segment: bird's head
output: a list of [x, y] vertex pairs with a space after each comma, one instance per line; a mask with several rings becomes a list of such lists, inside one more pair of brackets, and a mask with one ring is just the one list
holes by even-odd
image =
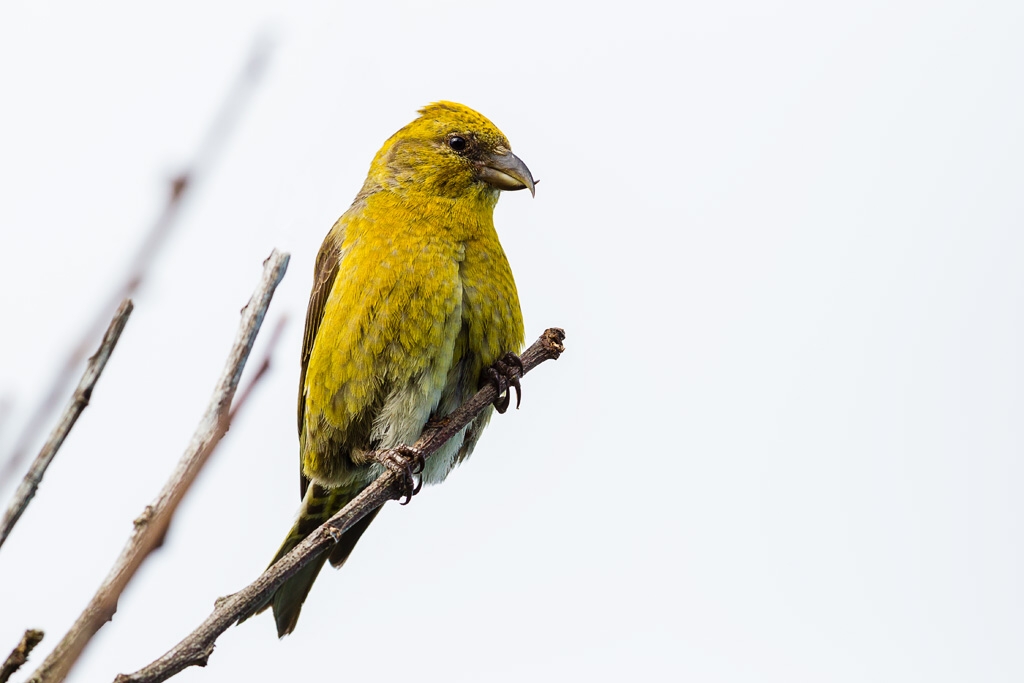
[[420, 110], [420, 117], [404, 127], [387, 140], [372, 162], [364, 192], [385, 189], [401, 192], [422, 193], [454, 199], [477, 197], [492, 202], [496, 200], [499, 190], [535, 190], [535, 182], [527, 166], [512, 153], [508, 140], [492, 122], [477, 112], [460, 104], [442, 101], [430, 105]]

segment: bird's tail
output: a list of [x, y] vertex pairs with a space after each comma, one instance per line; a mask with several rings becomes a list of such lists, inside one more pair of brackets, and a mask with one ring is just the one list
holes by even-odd
[[[262, 612], [268, 607], [272, 607], [279, 637], [289, 634], [295, 628], [303, 603], [325, 562], [329, 560], [334, 568], [340, 568], [348, 558], [358, 540], [381, 508], [377, 508], [348, 529], [331, 551], [313, 560], [279, 587], [270, 601], [258, 611]], [[358, 494], [358, 490], [328, 489], [312, 483], [304, 498], [299, 516], [271, 563], [275, 563]]]

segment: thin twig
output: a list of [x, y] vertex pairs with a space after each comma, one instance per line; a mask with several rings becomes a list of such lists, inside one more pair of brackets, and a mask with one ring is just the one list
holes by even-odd
[[99, 348], [90, 359], [82, 376], [58, 423], [53, 430], [16, 491], [0, 523], [0, 545], [1, 547], [34, 496], [48, 467], [82, 412], [89, 404], [95, 385], [116, 345], [133, 308], [132, 302], [126, 298], [119, 306], [104, 335]]
[[[252, 614], [266, 603], [275, 590], [304, 566], [329, 549], [340, 538], [342, 533], [367, 514], [387, 501], [400, 498], [402, 489], [401, 476], [390, 470], [386, 471], [340, 511], [307, 537], [290, 552], [270, 567], [253, 583], [236, 593], [218, 600], [211, 615], [188, 636], [157, 660], [133, 674], [116, 676], [115, 683], [160, 683], [190, 666], [205, 666], [214, 649], [216, 639], [231, 625]], [[497, 393], [493, 385], [487, 385], [458, 409], [442, 420], [428, 424], [415, 446], [423, 451], [425, 457], [429, 457], [496, 399]], [[563, 350], [564, 331], [551, 327], [521, 356], [524, 375], [545, 360], [557, 359]]]
[[0, 478], [0, 484], [14, 477], [32, 445], [54, 411], [81, 362], [102, 330], [105, 323], [118, 302], [135, 294], [160, 250], [176, 225], [184, 198], [209, 171], [228, 136], [237, 123], [256, 85], [265, 71], [270, 56], [271, 42], [261, 37], [254, 44], [242, 70], [229, 90], [221, 107], [216, 114], [191, 163], [171, 180], [169, 194], [162, 210], [147, 232], [135, 255], [123, 280], [100, 307], [64, 360], [43, 397], [34, 409], [3, 462]]
[[26, 663], [31, 652], [41, 641], [44, 636], [44, 632], [39, 630], [30, 629], [26, 630], [20, 642], [10, 654], [0, 668], [0, 683], [6, 683], [17, 670]]
[[14, 402], [12, 396], [8, 393], [0, 397], [0, 435], [2, 435], [5, 426], [14, 408]]
[[236, 415], [248, 399], [254, 388], [270, 369], [273, 352], [288, 321], [287, 315], [281, 315], [271, 333], [262, 358], [251, 378], [246, 385], [237, 393], [229, 415], [229, 420], [233, 422]]
[[261, 280], [251, 299], [242, 310], [240, 327], [210, 402], [187, 448], [171, 477], [153, 501], [134, 522], [134, 530], [122, 552], [94, 596], [68, 632], [29, 679], [32, 683], [56, 683], [63, 680], [91, 638], [115, 613], [119, 596], [149, 553], [161, 545], [176, 508], [215, 448], [229, 427], [229, 412], [242, 372], [275, 290], [285, 273], [289, 257], [274, 250], [265, 262]]

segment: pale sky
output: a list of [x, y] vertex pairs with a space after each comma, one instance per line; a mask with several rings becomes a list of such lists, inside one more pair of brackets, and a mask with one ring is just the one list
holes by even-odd
[[0, 448], [6, 447], [79, 329], [118, 279], [161, 203], [168, 179], [190, 158], [257, 34], [276, 44], [269, 70], [211, 173], [190, 198], [176, 233], [156, 265], [93, 399], [0, 555], [0, 657], [32, 626], [48, 634], [17, 682], [41, 662], [91, 596], [128, 537], [132, 522], [171, 473], [204, 409], [265, 256], [275, 247], [293, 255], [267, 321], [290, 316], [273, 368], [184, 502], [162, 550], [150, 558], [69, 680], [107, 682], [158, 657], [206, 617], [215, 599], [249, 584], [272, 557], [298, 508], [295, 402], [301, 329], [316, 250], [329, 227], [351, 202], [379, 145], [432, 100], [455, 99], [495, 121], [540, 182], [535, 200], [524, 192], [503, 196], [494, 218], [515, 273], [530, 341], [551, 325], [566, 328], [568, 352], [525, 379], [522, 410], [495, 417], [470, 462], [405, 508], [389, 503], [342, 571], [324, 570], [292, 636], [278, 642], [270, 616], [254, 619], [222, 636], [207, 668], [184, 671], [174, 681], [384, 680], [461, 681], [939, 682], [1024, 680], [1024, 501], [1024, 267], [1024, 4], [1017, 2], [527, 2], [4, 3], [0, 10], [0, 297], [0, 395], [13, 398], [16, 412], [0, 429]]

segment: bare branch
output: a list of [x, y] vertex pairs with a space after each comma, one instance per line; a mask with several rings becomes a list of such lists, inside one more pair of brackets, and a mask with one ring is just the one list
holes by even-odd
[[24, 634], [20, 642], [7, 658], [0, 668], [0, 683], [6, 683], [17, 670], [26, 663], [31, 652], [41, 641], [44, 636], [44, 631], [29, 629]]
[[254, 388], [270, 369], [273, 352], [288, 321], [287, 315], [282, 315], [278, 320], [270, 336], [260, 363], [248, 383], [236, 396], [229, 415], [229, 421], [233, 422], [236, 415], [248, 399]]
[[[214, 649], [216, 639], [231, 625], [251, 615], [266, 603], [281, 584], [318, 556], [327, 551], [340, 538], [342, 533], [367, 514], [387, 501], [400, 498], [402, 486], [401, 477], [386, 469], [383, 474], [340, 511], [306, 538], [290, 552], [269, 568], [255, 582], [238, 592], [218, 600], [211, 615], [188, 636], [157, 660], [133, 674], [116, 676], [115, 683], [160, 683], [190, 666], [205, 666]], [[497, 393], [493, 386], [487, 385], [476, 393], [473, 398], [442, 420], [428, 424], [415, 446], [429, 457], [496, 399]], [[564, 330], [550, 327], [521, 357], [524, 375], [545, 360], [558, 358], [563, 351]]]
[[197, 182], [207, 174], [224, 142], [237, 122], [255, 86], [263, 75], [269, 60], [271, 43], [262, 37], [255, 42], [244, 67], [229, 91], [220, 109], [214, 118], [192, 162], [172, 180], [167, 200], [139, 247], [123, 280], [100, 307], [68, 354], [46, 393], [31, 414], [0, 469], [0, 482], [13, 478], [32, 445], [55, 409], [80, 364], [102, 329], [118, 302], [134, 295], [141, 285], [147, 272], [175, 226], [184, 199]]
[[6, 394], [0, 397], [0, 435], [2, 435], [4, 427], [13, 410], [14, 404], [13, 398], [10, 394]]
[[95, 385], [116, 345], [133, 308], [132, 302], [126, 298], [119, 306], [104, 335], [99, 348], [90, 359], [76, 389], [67, 405], [61, 418], [32, 464], [15, 493], [0, 523], [0, 547], [4, 542], [34, 496], [48, 467], [79, 417], [89, 403]]
[[251, 299], [241, 312], [242, 318], [239, 330], [210, 402], [186, 450], [171, 477], [153, 501], [134, 522], [134, 530], [123, 550], [94, 596], [68, 632], [29, 680], [34, 683], [56, 683], [63, 680], [91, 638], [115, 613], [119, 596], [149, 553], [161, 545], [176, 508], [215, 448], [229, 428], [229, 412], [242, 372], [275, 290], [285, 273], [289, 257], [274, 250], [265, 262], [261, 280]]

